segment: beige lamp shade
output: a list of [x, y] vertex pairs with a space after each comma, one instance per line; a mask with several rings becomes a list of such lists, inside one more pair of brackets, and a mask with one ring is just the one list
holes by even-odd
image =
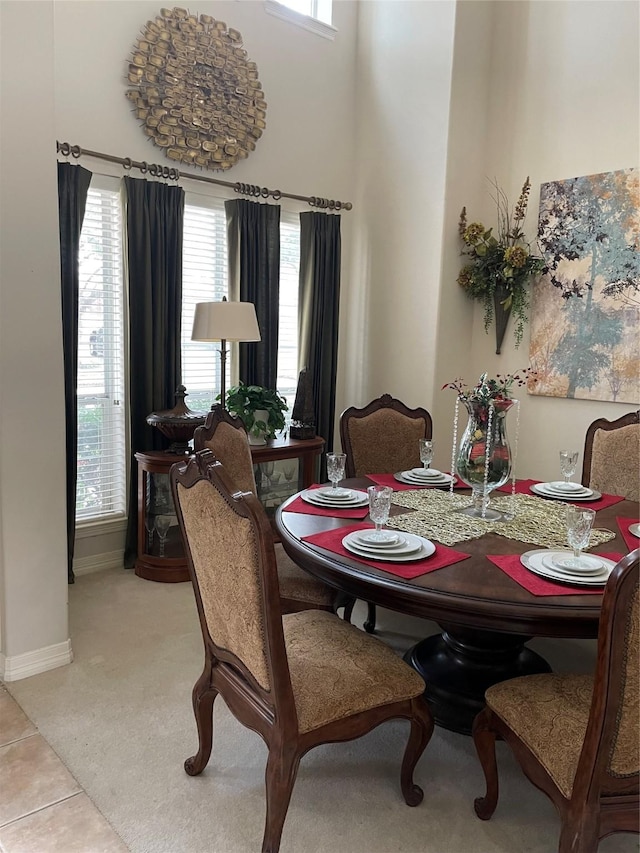
[[232, 341], [253, 342], [261, 340], [259, 328], [253, 303], [243, 302], [220, 301], [218, 302], [202, 302], [196, 304], [191, 340], [201, 341]]

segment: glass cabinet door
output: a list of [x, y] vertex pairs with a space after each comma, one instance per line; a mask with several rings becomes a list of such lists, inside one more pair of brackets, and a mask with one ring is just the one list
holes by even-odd
[[254, 465], [254, 473], [258, 497], [270, 516], [274, 515], [277, 508], [288, 498], [303, 488], [302, 477], [302, 466], [299, 458], [289, 458], [287, 459], [258, 463]]
[[183, 547], [171, 493], [169, 474], [144, 471], [144, 522], [146, 535], [144, 553], [157, 558], [179, 558], [183, 556]]

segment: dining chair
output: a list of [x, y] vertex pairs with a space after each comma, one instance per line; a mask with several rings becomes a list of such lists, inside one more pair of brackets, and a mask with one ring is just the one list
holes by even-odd
[[[412, 409], [399, 400], [386, 393], [361, 408], [351, 406], [341, 413], [339, 425], [342, 450], [346, 454], [345, 477], [362, 477], [372, 473], [392, 473], [420, 466], [419, 439], [432, 437], [432, 418], [427, 410], [420, 407]], [[374, 632], [376, 620], [375, 604], [368, 603], [368, 616], [364, 626], [368, 632]], [[356, 599], [350, 599], [345, 608], [345, 618], [349, 619]]]
[[591, 423], [586, 432], [583, 457], [582, 484], [599, 491], [622, 496], [637, 503], [640, 499], [640, 409], [610, 421], [604, 418], [597, 419]]
[[[206, 422], [194, 431], [194, 451], [209, 449], [222, 463], [237, 489], [257, 495], [252, 458], [246, 429], [241, 419], [234, 416], [217, 404], [208, 412]], [[282, 612], [292, 612], [309, 608], [317, 608], [334, 612], [338, 601], [338, 592], [317, 580], [303, 570], [286, 554], [281, 544], [275, 545], [280, 587]]]
[[192, 699], [198, 735], [198, 752], [184, 762], [188, 775], [200, 775], [210, 759], [213, 735], [213, 704], [219, 692], [238, 722], [257, 732], [267, 744], [266, 787], [266, 817], [262, 853], [277, 853], [301, 756], [317, 745], [356, 739], [389, 719], [404, 718], [411, 724], [400, 772], [401, 789], [406, 804], [416, 807], [423, 799], [423, 790], [412, 780], [415, 767], [430, 739], [435, 723], [423, 697], [424, 681], [386, 645], [330, 613], [312, 609], [281, 616], [279, 586], [271, 528], [262, 504], [251, 491], [239, 492], [211, 451], [203, 451], [171, 468], [171, 484], [199, 615], [205, 650], [204, 670], [193, 688]]
[[498, 797], [498, 780], [495, 747], [497, 735], [507, 742], [526, 776], [554, 802], [561, 819], [559, 853], [595, 853], [601, 838], [618, 831], [640, 832], [639, 764], [640, 701], [639, 697], [640, 609], [639, 569], [640, 553], [638, 548], [622, 559], [612, 571], [604, 591], [598, 637], [595, 675], [547, 674], [518, 677], [492, 686], [486, 692], [486, 708], [476, 716], [473, 728], [473, 737], [486, 780], [486, 795], [475, 800], [475, 813], [483, 820], [489, 819], [495, 810]]

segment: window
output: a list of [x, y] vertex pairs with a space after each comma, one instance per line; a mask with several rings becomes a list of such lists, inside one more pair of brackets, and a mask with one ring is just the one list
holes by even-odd
[[123, 316], [122, 231], [120, 196], [117, 190], [94, 187], [95, 177], [88, 195], [80, 242], [79, 263], [78, 365], [77, 395], [78, 405], [77, 427], [78, 431], [76, 514], [78, 521], [124, 516], [126, 509], [126, 479]]
[[274, 0], [265, 0], [264, 7], [267, 13], [313, 32], [325, 38], [333, 40], [337, 31], [332, 25], [332, 0], [282, 0], [278, 2]]
[[[181, 339], [182, 355], [182, 381], [188, 392], [186, 403], [193, 411], [208, 411], [221, 387], [219, 344], [191, 341], [191, 335], [196, 302], [219, 301], [228, 293], [226, 219], [222, 201], [208, 203], [199, 197], [189, 197], [185, 206], [183, 248], [183, 285]], [[228, 358], [226, 383], [229, 388], [229, 362]]]
[[298, 305], [300, 250], [300, 236], [299, 217], [282, 211], [280, 227], [280, 285], [279, 318], [278, 363], [277, 391], [287, 399], [289, 410], [285, 416], [290, 421], [298, 380]]

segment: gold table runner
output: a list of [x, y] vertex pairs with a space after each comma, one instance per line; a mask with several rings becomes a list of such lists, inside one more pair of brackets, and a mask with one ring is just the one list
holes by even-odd
[[[491, 508], [514, 517], [510, 520], [490, 521], [470, 517], [457, 511], [471, 505], [470, 496], [434, 490], [396, 491], [391, 501], [396, 505], [416, 510], [414, 512], [391, 517], [386, 526], [435, 540], [449, 546], [493, 532], [506, 538], [547, 548], [567, 549], [566, 525], [565, 520], [566, 504], [548, 501], [538, 497], [522, 494], [491, 497]], [[592, 529], [588, 548], [592, 548], [614, 539], [616, 534], [607, 529]]]

